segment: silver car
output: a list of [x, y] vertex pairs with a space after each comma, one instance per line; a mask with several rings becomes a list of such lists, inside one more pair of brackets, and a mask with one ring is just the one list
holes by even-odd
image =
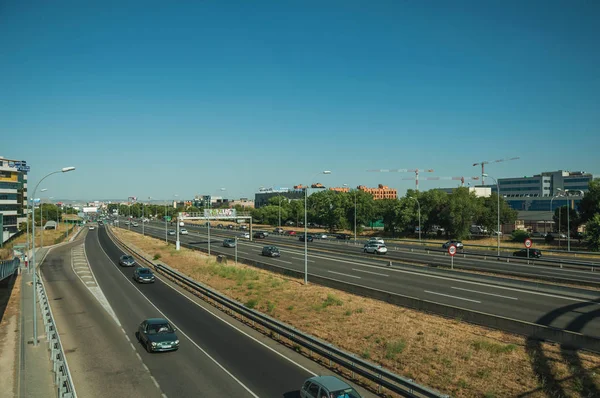
[[363, 251], [366, 253], [374, 253], [380, 255], [387, 253], [387, 248], [385, 245], [377, 243], [369, 243], [364, 246]]
[[122, 255], [119, 260], [119, 264], [122, 266], [131, 267], [135, 266], [135, 259], [130, 255]]

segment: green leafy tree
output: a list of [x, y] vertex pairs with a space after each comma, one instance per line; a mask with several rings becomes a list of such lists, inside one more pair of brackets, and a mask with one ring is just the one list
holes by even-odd
[[591, 251], [600, 251], [600, 213], [593, 216], [586, 224], [586, 229], [585, 238]]
[[396, 199], [384, 199], [375, 201], [375, 207], [374, 211], [375, 217], [383, 219], [384, 227], [384, 231], [392, 233], [395, 232], [398, 226], [398, 218], [400, 211], [400, 201]]
[[481, 203], [477, 199], [475, 193], [471, 192], [465, 187], [456, 188], [449, 196], [448, 211], [449, 218], [448, 216], [447, 230], [457, 239], [463, 239], [469, 236], [470, 232], [470, 227], [473, 221], [478, 218], [482, 210]]
[[596, 214], [600, 214], [600, 179], [596, 179], [591, 181], [590, 181], [588, 190], [583, 197], [579, 203], [578, 207], [581, 215], [581, 223], [586, 223], [593, 218]]
[[431, 190], [420, 193], [419, 199], [421, 207], [421, 220], [423, 231], [426, 232], [432, 231], [434, 226], [439, 226], [444, 227], [447, 225], [448, 215], [448, 211], [449, 195], [443, 191], [437, 190]]
[[[474, 223], [485, 227], [489, 232], [498, 230], [498, 197], [496, 193], [492, 193], [490, 197], [478, 198], [481, 207], [481, 211]], [[518, 212], [510, 207], [504, 198], [500, 197], [500, 221], [501, 225], [508, 224], [514, 224], [518, 216]]]
[[[561, 206], [555, 210], [553, 217], [554, 224], [560, 227], [559, 231], [567, 231], [570, 227], [570, 234], [572, 235], [577, 232], [578, 229], [581, 224], [581, 219], [579, 213], [574, 209], [568, 208], [568, 206]], [[567, 218], [567, 210], [568, 214], [569, 218]]]

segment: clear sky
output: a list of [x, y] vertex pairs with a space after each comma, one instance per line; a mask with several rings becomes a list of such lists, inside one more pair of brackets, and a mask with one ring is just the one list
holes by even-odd
[[[251, 196], [261, 187], [285, 187], [319, 181], [327, 186], [387, 184], [403, 193], [415, 183], [401, 180], [411, 173], [368, 173], [368, 169], [416, 168], [436, 170], [426, 176], [477, 176], [481, 172], [474, 162], [520, 156], [520, 160], [492, 165], [486, 170], [494, 177], [513, 177], [561, 169], [600, 173], [600, 23], [600, 2], [595, 0], [548, 1], [312, 0], [66, 1], [35, 1], [0, 2], [0, 156], [28, 160], [30, 188], [45, 174], [65, 166], [77, 166], [76, 172], [51, 177], [43, 183], [48, 196], [67, 199], [148, 198], [191, 197], [195, 194], [217, 194], [223, 186], [230, 197]], [[421, 190], [442, 186], [456, 186], [456, 182], [421, 181]], [[321, 170], [331, 170], [333, 174], [310, 179]]]

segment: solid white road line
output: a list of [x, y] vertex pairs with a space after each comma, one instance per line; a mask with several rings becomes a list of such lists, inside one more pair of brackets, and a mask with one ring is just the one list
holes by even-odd
[[375, 272], [367, 271], [353, 268], [353, 271], [361, 272], [370, 274], [382, 276], [387, 277], [390, 275]]
[[336, 274], [340, 275], [354, 278], [358, 279], [362, 279], [361, 277], [348, 274], [332, 271], [327, 271], [330, 273]]
[[453, 298], [471, 302], [480, 303], [482, 302], [480, 301], [474, 300], [461, 297], [455, 296], [450, 295], [436, 292], [425, 290], [424, 292], [437, 295]]
[[[291, 257], [292, 259], [304, 261], [304, 258]], [[314, 263], [316, 261], [312, 260], [308, 260], [308, 262], [310, 262]]]
[[280, 262], [288, 264], [292, 264], [292, 262], [282, 260], [274, 259], [276, 258], [271, 258], [271, 260]]
[[473, 290], [463, 288], [455, 287], [450, 287], [453, 289], [464, 291], [466, 291], [481, 294], [498, 297], [514, 300], [518, 300], [518, 298], [512, 297], [496, 294], [484, 292]]

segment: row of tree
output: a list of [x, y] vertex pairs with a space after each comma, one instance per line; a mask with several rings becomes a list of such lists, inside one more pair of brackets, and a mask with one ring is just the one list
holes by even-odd
[[[569, 214], [571, 224], [574, 217], [576, 227], [585, 225], [585, 238], [590, 249], [596, 251], [600, 251], [600, 179], [595, 179], [589, 183], [588, 191], [579, 203], [575, 211], [571, 210]], [[562, 225], [565, 214], [567, 214], [565, 209], [560, 218]], [[571, 227], [571, 231], [577, 231], [575, 227]], [[557, 213], [554, 217], [556, 223], [557, 217]]]

